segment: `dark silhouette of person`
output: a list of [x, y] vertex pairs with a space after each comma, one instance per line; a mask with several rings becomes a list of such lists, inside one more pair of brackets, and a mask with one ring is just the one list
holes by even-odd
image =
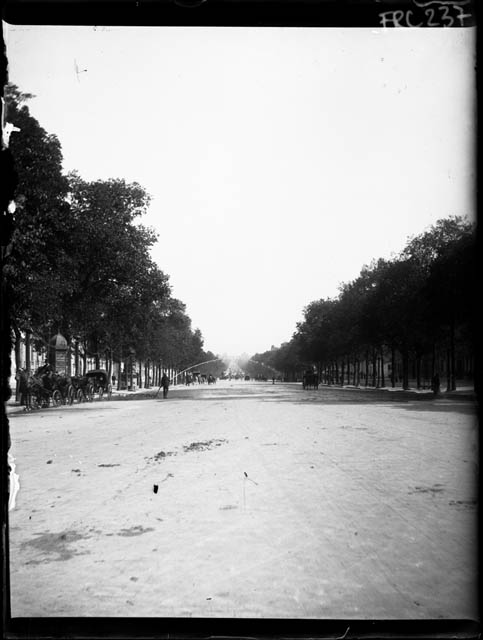
[[168, 394], [169, 386], [170, 382], [166, 372], [163, 372], [163, 375], [161, 379], [161, 386], [163, 389], [163, 398], [167, 398]]
[[19, 383], [20, 405], [27, 407], [28, 405], [27, 399], [28, 391], [28, 376], [27, 372], [23, 369], [19, 369], [17, 376]]

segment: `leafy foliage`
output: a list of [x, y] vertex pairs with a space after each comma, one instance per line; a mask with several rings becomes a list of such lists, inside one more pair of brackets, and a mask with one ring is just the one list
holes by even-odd
[[62, 276], [68, 258], [65, 248], [69, 217], [69, 208], [65, 200], [69, 185], [62, 173], [62, 157], [60, 144], [56, 137], [46, 133], [29, 113], [28, 107], [22, 104], [31, 94], [20, 94], [16, 87], [9, 85], [6, 91], [6, 118], [19, 130], [11, 133], [10, 148], [14, 159], [17, 176], [17, 186], [15, 196], [14, 230], [3, 272], [11, 288], [14, 321], [20, 328], [32, 328], [52, 321], [52, 312], [59, 294], [66, 285]]
[[13, 323], [18, 341], [20, 331], [33, 333], [36, 341], [44, 345], [54, 333], [61, 331], [69, 341], [82, 344], [88, 354], [97, 358], [106, 352], [120, 360], [128, 354], [137, 358], [179, 366], [205, 358], [200, 330], [193, 331], [183, 303], [171, 297], [169, 278], [152, 260], [149, 251], [156, 241], [156, 232], [138, 222], [149, 206], [150, 197], [140, 185], [119, 179], [85, 181], [75, 172], [67, 176], [63, 174], [61, 146], [56, 137], [45, 132], [24, 103], [34, 96], [22, 92], [12, 84], [6, 90], [7, 120], [15, 127], [10, 145], [18, 178], [15, 200], [14, 231], [4, 267], [4, 275], [13, 294]]
[[475, 328], [474, 321], [476, 306], [474, 294], [477, 285], [476, 248], [475, 226], [463, 218], [455, 216], [437, 221], [435, 225], [418, 236], [410, 239], [400, 254], [391, 260], [380, 259], [362, 269], [358, 278], [340, 287], [340, 295], [337, 299], [313, 301], [304, 308], [304, 320], [297, 324], [297, 329], [291, 341], [282, 345], [271, 357], [271, 362], [283, 362], [285, 367], [300, 368], [301, 361], [316, 365], [321, 369], [350, 359], [354, 361], [383, 353], [385, 349], [393, 353], [396, 349], [402, 357], [405, 369], [403, 375], [407, 378], [408, 359], [411, 354], [417, 360], [425, 356], [434, 358], [435, 353], [449, 354], [453, 377], [456, 347], [468, 354], [473, 353]]

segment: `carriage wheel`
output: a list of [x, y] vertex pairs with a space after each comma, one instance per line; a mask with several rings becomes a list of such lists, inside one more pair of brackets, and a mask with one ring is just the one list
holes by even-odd
[[112, 396], [112, 385], [110, 384], [108, 384], [107, 389], [107, 399], [110, 400]]
[[53, 406], [58, 407], [58, 406], [62, 405], [63, 401], [61, 392], [59, 390], [55, 390], [52, 394], [52, 402]]
[[75, 397], [75, 390], [72, 384], [69, 384], [68, 389], [67, 387], [66, 402], [67, 404], [72, 405], [74, 401]]
[[75, 398], [77, 403], [81, 403], [83, 401], [84, 397], [83, 390], [80, 388], [79, 387], [75, 393]]
[[88, 384], [86, 387], [86, 396], [88, 401], [91, 402], [93, 401], [94, 397], [94, 388], [92, 384]]

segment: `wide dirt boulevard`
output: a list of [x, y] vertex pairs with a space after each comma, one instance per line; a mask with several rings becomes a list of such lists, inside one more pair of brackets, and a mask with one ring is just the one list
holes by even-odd
[[283, 618], [476, 618], [477, 423], [474, 404], [470, 399], [401, 392], [328, 388], [306, 391], [299, 385], [238, 382], [170, 389], [169, 398], [116, 400], [10, 415], [12, 450], [20, 485], [14, 508], [9, 513], [12, 616], [260, 617]]

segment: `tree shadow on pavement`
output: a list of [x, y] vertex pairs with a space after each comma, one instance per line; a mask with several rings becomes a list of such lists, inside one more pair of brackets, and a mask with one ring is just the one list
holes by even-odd
[[65, 415], [69, 412], [75, 412], [76, 415], [87, 414], [93, 410], [106, 411], [116, 410], [116, 407], [105, 404], [100, 404], [94, 403], [83, 406], [77, 406], [67, 407], [63, 406], [55, 407], [49, 407], [27, 411], [20, 409], [13, 411], [7, 413], [8, 420], [37, 416], [40, 417], [45, 417], [54, 414], [63, 414]]
[[358, 391], [336, 389], [332, 390], [323, 389], [318, 391], [300, 391], [304, 396], [296, 398], [294, 393], [281, 394], [275, 397], [265, 399], [266, 402], [286, 402], [303, 405], [310, 404], [318, 404], [322, 406], [335, 405], [364, 405], [387, 404], [413, 411], [444, 412], [455, 412], [467, 415], [477, 415], [478, 409], [476, 401], [469, 396], [453, 396], [436, 398], [431, 394], [420, 394], [412, 392], [368, 391], [364, 390]]
[[[365, 405], [388, 404], [411, 411], [444, 412], [478, 416], [478, 406], [475, 395], [471, 391], [444, 393], [437, 397], [431, 392], [423, 392], [367, 388], [320, 387], [316, 390], [304, 390], [301, 385], [284, 386], [280, 385], [268, 386], [228, 388], [206, 387], [180, 390], [172, 389], [167, 399], [161, 396], [138, 394], [133, 396], [114, 398], [108, 403], [94, 403], [82, 406], [49, 408], [39, 411], [43, 414], [74, 410], [79, 413], [87, 414], [95, 408], [101, 410], [114, 410], [116, 401], [133, 400], [151, 400], [161, 404], [192, 401], [214, 403], [246, 400], [257, 400], [270, 403], [288, 403], [301, 405], [316, 404], [323, 406], [335, 405]], [[16, 411], [10, 414], [8, 418], [28, 416], [33, 412]]]

